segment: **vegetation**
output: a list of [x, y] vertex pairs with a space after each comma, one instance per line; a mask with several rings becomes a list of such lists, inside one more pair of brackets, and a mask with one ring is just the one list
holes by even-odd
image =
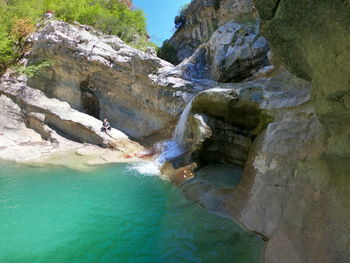
[[[158, 48], [157, 52], [157, 56], [175, 65], [179, 63], [179, 61], [177, 57], [177, 51], [175, 47], [171, 44], [170, 45], [169, 40], [165, 40], [162, 45], [162, 46]], [[184, 14], [188, 7], [189, 7], [190, 3], [184, 5], [178, 10], [178, 14], [175, 18], [174, 21], [175, 27], [175, 31], [185, 25], [186, 21]]]
[[165, 40], [162, 45], [157, 51], [157, 56], [175, 65], [179, 63], [177, 56], [177, 51], [173, 45], [168, 42], [170, 41], [166, 40]]
[[184, 13], [188, 7], [189, 5], [189, 3], [184, 5], [179, 9], [178, 14], [175, 18], [174, 20], [175, 28], [177, 29], [181, 27], [185, 24], [185, 20]]
[[29, 78], [32, 78], [39, 74], [40, 70], [43, 68], [47, 67], [51, 67], [54, 65], [54, 61], [48, 60], [50, 61], [44, 61], [36, 65], [25, 66], [21, 65], [16, 65], [11, 68], [17, 72], [17, 73], [24, 74]]
[[146, 20], [143, 11], [139, 10], [132, 10], [118, 0], [0, 0], [0, 73], [4, 71], [8, 66], [15, 63], [28, 48], [25, 43], [26, 37], [35, 30], [35, 26], [42, 18], [45, 13], [49, 10], [54, 10], [56, 18], [68, 22], [76, 21], [80, 23], [89, 25], [107, 34], [111, 34], [119, 36], [122, 40], [131, 45], [138, 48], [143, 49], [150, 45], [154, 45], [148, 39], [146, 28]]
[[181, 7], [180, 8], [178, 12], [180, 16], [181, 15], [185, 12], [188, 7], [189, 7], [190, 3], [186, 3], [188, 4], [185, 4]]

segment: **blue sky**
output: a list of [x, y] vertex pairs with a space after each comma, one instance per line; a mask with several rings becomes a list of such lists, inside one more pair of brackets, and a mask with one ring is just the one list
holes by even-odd
[[174, 19], [177, 14], [179, 9], [185, 4], [186, 4], [192, 1], [188, 0], [133, 0], [133, 4], [138, 8], [142, 9], [146, 13], [148, 29], [152, 41], [159, 45], [166, 39], [170, 38], [173, 33], [174, 23]]

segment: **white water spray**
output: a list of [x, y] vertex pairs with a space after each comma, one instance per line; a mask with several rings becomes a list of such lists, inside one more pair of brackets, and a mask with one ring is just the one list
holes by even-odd
[[140, 173], [147, 175], [160, 175], [160, 168], [162, 164], [179, 156], [184, 153], [185, 149], [184, 148], [184, 138], [186, 130], [186, 124], [190, 113], [192, 108], [192, 103], [194, 98], [192, 98], [190, 102], [187, 104], [178, 121], [172, 136], [171, 140], [159, 143], [154, 147], [162, 153], [157, 157], [155, 161], [151, 162], [144, 162], [131, 165], [131, 169], [138, 171]]
[[184, 138], [186, 130], [186, 124], [190, 113], [192, 108], [192, 103], [194, 98], [192, 98], [190, 102], [187, 105], [181, 115], [178, 121], [172, 136], [172, 139], [169, 141], [165, 141], [162, 145], [162, 152], [158, 158], [159, 163], [164, 163], [169, 160], [173, 159], [179, 156], [184, 153], [185, 149], [184, 148]]

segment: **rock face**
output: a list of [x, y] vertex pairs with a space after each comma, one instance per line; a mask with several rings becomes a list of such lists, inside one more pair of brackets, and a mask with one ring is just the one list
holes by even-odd
[[[350, 4], [346, 1], [303, 1], [299, 0], [285, 1], [275, 1], [255, 0], [256, 6], [263, 21], [262, 32], [269, 41], [275, 53], [291, 72], [300, 77], [311, 81], [313, 85], [312, 90], [312, 97], [316, 112], [325, 132], [325, 138], [323, 142], [323, 151], [317, 155], [308, 154], [303, 161], [298, 163], [295, 173], [295, 179], [286, 186], [289, 194], [283, 205], [283, 212], [279, 226], [267, 246], [266, 255], [267, 262], [348, 262], [350, 255], [349, 239], [347, 234], [350, 230], [350, 206], [347, 200], [350, 187], [349, 174], [350, 152], [350, 97], [349, 93], [350, 77]], [[281, 258], [281, 254], [293, 254], [294, 258]]]
[[[328, 213], [324, 209], [331, 212], [331, 207], [325, 204], [325, 200], [333, 196], [334, 192], [324, 185], [327, 180], [311, 176], [308, 163], [318, 163], [319, 156], [323, 153], [325, 140], [324, 130], [316, 115], [310, 94], [310, 83], [286, 72], [269, 80], [259, 80], [247, 83], [227, 84], [225, 88], [217, 87], [200, 93], [193, 102], [192, 113], [201, 115], [206, 125], [212, 131], [212, 135], [207, 137], [192, 148], [191, 160], [199, 164], [200, 172], [208, 167], [222, 165], [229, 165], [241, 170], [241, 179], [237, 187], [219, 186], [202, 180], [190, 180], [181, 186], [187, 196], [210, 210], [235, 218], [248, 229], [259, 233], [269, 239], [264, 257], [266, 262], [311, 262], [307, 258], [312, 250], [321, 262], [331, 262], [329, 256], [318, 256], [317, 247], [330, 249], [332, 242], [326, 227], [318, 225], [324, 223]], [[192, 120], [187, 129], [188, 140], [195, 142], [203, 136]], [[331, 223], [339, 231], [347, 229], [346, 225]], [[321, 175], [322, 168], [315, 170]], [[312, 239], [311, 243], [306, 242], [308, 237]], [[238, 176], [236, 171], [231, 177]], [[310, 251], [304, 247], [309, 246]]]
[[29, 86], [42, 90], [47, 96], [68, 102], [72, 108], [82, 111], [99, 119], [108, 118], [113, 126], [138, 139], [151, 135], [171, 125], [185, 104], [187, 94], [191, 94], [194, 86], [189, 82], [178, 78], [176, 71], [172, 70], [172, 65], [158, 58], [128, 46], [115, 36], [103, 35], [86, 26], [72, 25], [58, 21], [49, 21], [44, 27], [32, 36], [33, 48], [28, 57], [28, 64], [35, 64], [49, 60], [54, 62], [53, 66], [44, 70], [36, 77], [30, 80]]
[[[291, 262], [349, 262], [350, 251], [348, 234], [350, 230], [350, 206], [347, 201], [350, 188], [349, 174], [350, 154], [349, 142], [350, 134], [349, 86], [350, 36], [350, 6], [343, 1], [282, 1], [254, 0], [262, 19], [261, 33], [267, 38], [277, 60], [283, 63], [292, 74], [285, 72], [277, 76], [245, 83], [228, 84], [210, 83], [212, 88], [199, 94], [193, 102], [192, 116], [188, 122], [187, 137], [189, 150], [188, 163], [195, 161], [199, 166], [199, 173], [208, 166], [229, 165], [243, 169], [241, 181], [234, 189], [218, 187], [202, 180], [189, 180], [181, 186], [189, 198], [216, 212], [223, 213], [238, 220], [248, 229], [262, 234], [268, 241], [263, 260], [268, 263]], [[208, 60], [208, 47], [202, 43], [190, 58], [182, 63], [183, 68], [198, 77], [215, 77], [215, 59]], [[211, 42], [212, 50], [220, 50], [220, 41]], [[220, 65], [235, 58], [228, 54]], [[233, 75], [229, 72], [222, 71], [222, 77]], [[229, 37], [228, 30], [222, 38]], [[232, 78], [226, 81], [240, 80]], [[216, 78], [222, 82], [226, 79]], [[240, 46], [231, 44], [236, 48]]]
[[[129, 144], [128, 136], [113, 130], [114, 138], [107, 137], [98, 130], [101, 116], [109, 118], [114, 126], [137, 138], [146, 137], [170, 127], [186, 104], [195, 94], [199, 93], [193, 101], [192, 114], [187, 122], [186, 139], [187, 152], [181, 159], [184, 168], [164, 167], [167, 172], [174, 174], [174, 181], [181, 186], [188, 197], [213, 211], [224, 214], [239, 221], [245, 227], [262, 235], [268, 241], [264, 254], [264, 263], [324, 262], [329, 263], [344, 263], [349, 261], [350, 206], [348, 200], [350, 189], [350, 120], [349, 63], [350, 59], [349, 20], [350, 7], [346, 1], [254, 0], [262, 19], [262, 30], [279, 62], [272, 63], [266, 40], [261, 37], [255, 28], [257, 15], [251, 1], [244, 0], [206, 1], [194, 0], [185, 14], [184, 23], [170, 41], [178, 48], [180, 58], [190, 57], [177, 67], [148, 54], [128, 47], [116, 37], [103, 35], [88, 27], [52, 21], [32, 37], [33, 50], [27, 57], [29, 65], [52, 59], [55, 64], [30, 81], [20, 78], [3, 78], [0, 87], [0, 110], [5, 113], [0, 117], [0, 158], [4, 149], [11, 147], [13, 156], [27, 145], [43, 145], [54, 148], [54, 141], [68, 140], [67, 145], [85, 141], [106, 147]], [[291, 73], [285, 70], [268, 75], [263, 75], [281, 61]], [[220, 83], [246, 80], [250, 82], [236, 83]], [[215, 169], [220, 169], [219, 176], [215, 177]]]
[[259, 31], [260, 23], [258, 18], [252, 1], [243, 0], [237, 1], [209, 1], [197, 0], [192, 2], [189, 6], [178, 19], [179, 23], [178, 28], [174, 35], [167, 43], [173, 47], [177, 52], [178, 60], [183, 62], [179, 66], [185, 73], [185, 78], [192, 80], [193, 78], [200, 79], [206, 78], [221, 82], [239, 82], [251, 77], [255, 74], [262, 68], [269, 65], [267, 55], [269, 48], [267, 41], [261, 36]]
[[85, 148], [81, 143], [111, 148], [121, 153], [131, 153], [140, 151], [144, 148], [132, 141], [123, 133], [115, 129], [113, 129], [107, 133], [101, 131], [101, 121], [93, 117], [73, 109], [65, 102], [49, 98], [40, 90], [29, 87], [25, 76], [13, 76], [6, 74], [1, 78], [0, 87], [1, 114], [0, 123], [0, 159], [12, 160], [20, 162], [25, 162], [37, 159], [45, 155], [63, 151], [73, 151], [80, 148]]
[[268, 64], [267, 55], [269, 49], [267, 41], [263, 37], [259, 35], [259, 30], [258, 25], [240, 24], [233, 22], [228, 22], [213, 33], [209, 41], [201, 45], [190, 58], [184, 60], [179, 66], [185, 72], [188, 79], [196, 78], [197, 79], [209, 78], [221, 82], [239, 82], [253, 75], [263, 66]]
[[205, 1], [201, 0], [194, 0], [180, 17], [181, 21], [181, 25], [169, 41], [170, 44], [176, 48], [179, 61], [191, 56], [198, 46], [208, 40], [216, 29], [225, 24], [232, 21], [241, 23], [255, 21], [257, 14], [254, 6], [251, 0], [239, 0], [235, 1], [229, 0], [209, 0]]

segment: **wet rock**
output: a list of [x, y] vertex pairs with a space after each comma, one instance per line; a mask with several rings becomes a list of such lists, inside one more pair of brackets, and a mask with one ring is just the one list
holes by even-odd
[[182, 185], [185, 182], [191, 178], [195, 176], [194, 171], [197, 167], [197, 164], [193, 163], [177, 169], [176, 170], [173, 166], [169, 161], [168, 163], [164, 164], [161, 169], [161, 173], [163, 178], [170, 181], [178, 186]]

